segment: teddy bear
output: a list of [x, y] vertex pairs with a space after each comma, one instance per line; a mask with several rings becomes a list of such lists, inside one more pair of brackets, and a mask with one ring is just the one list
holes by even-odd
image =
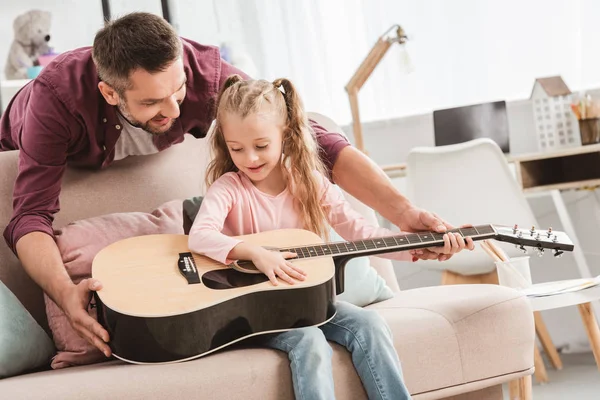
[[46, 11], [38, 10], [31, 10], [15, 18], [13, 23], [14, 39], [11, 44], [5, 69], [5, 74], [7, 79], [27, 79], [27, 68], [40, 64], [37, 57], [52, 52], [49, 43], [50, 39], [51, 17], [51, 13]]

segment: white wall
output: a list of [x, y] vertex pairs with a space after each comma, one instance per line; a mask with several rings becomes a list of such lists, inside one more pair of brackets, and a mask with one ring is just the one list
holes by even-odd
[[409, 75], [401, 75], [396, 45], [389, 51], [360, 92], [360, 109], [363, 121], [376, 121], [430, 112], [435, 109], [502, 99], [512, 100], [527, 98], [536, 77], [558, 74], [562, 76], [570, 87], [575, 89], [600, 85], [600, 29], [596, 21], [600, 5], [593, 0], [382, 0], [360, 1], [343, 0], [282, 2], [275, 0], [254, 0], [259, 6], [252, 9], [247, 1], [239, 0], [240, 7], [245, 7], [244, 18], [254, 22], [252, 30], [247, 32], [249, 42], [260, 41], [261, 50], [249, 49], [256, 59], [267, 60], [261, 66], [261, 75], [269, 79], [285, 75], [298, 83], [308, 107], [326, 114], [343, 124], [350, 122], [350, 111], [344, 87], [380, 35], [393, 24], [401, 24], [412, 39], [407, 46], [416, 69]]

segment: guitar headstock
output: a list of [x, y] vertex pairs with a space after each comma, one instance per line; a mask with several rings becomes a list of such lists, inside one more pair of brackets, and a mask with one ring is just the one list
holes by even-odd
[[496, 235], [495, 239], [501, 241], [512, 243], [518, 248], [527, 253], [526, 247], [531, 247], [537, 249], [540, 256], [543, 254], [545, 249], [552, 249], [555, 257], [560, 257], [564, 251], [572, 251], [574, 246], [570, 239], [564, 232], [556, 231], [551, 228], [544, 230], [536, 230], [534, 226], [529, 229], [521, 229], [516, 225], [513, 227], [493, 225]]

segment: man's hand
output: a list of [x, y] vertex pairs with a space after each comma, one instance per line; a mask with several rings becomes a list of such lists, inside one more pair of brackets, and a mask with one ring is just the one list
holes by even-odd
[[92, 292], [102, 288], [100, 281], [93, 279], [84, 279], [77, 285], [73, 286], [62, 294], [59, 306], [63, 309], [72, 327], [78, 334], [100, 350], [107, 357], [111, 356], [111, 348], [106, 344], [109, 340], [109, 334], [96, 320], [89, 316], [87, 309], [91, 298]]
[[[442, 233], [455, 228], [436, 214], [410, 205], [406, 210], [402, 212], [394, 222], [402, 231], [408, 232], [431, 231]], [[453, 254], [457, 253], [466, 248], [470, 250], [474, 250], [474, 243], [471, 237], [464, 239], [459, 233], [449, 233], [444, 235], [444, 246], [415, 250], [411, 251], [414, 261], [419, 259], [424, 260], [432, 260], [445, 261], [451, 258]], [[469, 227], [467, 225], [462, 227]]]

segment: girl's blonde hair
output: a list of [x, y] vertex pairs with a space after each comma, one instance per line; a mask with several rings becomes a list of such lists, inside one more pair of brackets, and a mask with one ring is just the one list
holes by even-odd
[[288, 189], [295, 199], [295, 206], [302, 219], [305, 229], [312, 231], [323, 237], [328, 237], [325, 211], [321, 205], [322, 183], [315, 170], [325, 176], [325, 169], [319, 157], [319, 148], [311, 129], [302, 102], [293, 85], [288, 79], [281, 78], [271, 82], [264, 80], [251, 80], [245, 81], [238, 75], [232, 75], [226, 81], [218, 96], [217, 102], [216, 125], [211, 142], [213, 157], [207, 169], [206, 182], [208, 187], [225, 173], [238, 171], [230, 156], [222, 130], [222, 121], [225, 115], [234, 114], [244, 118], [251, 114], [261, 112], [271, 112], [284, 124], [283, 137], [283, 171], [286, 177]]

